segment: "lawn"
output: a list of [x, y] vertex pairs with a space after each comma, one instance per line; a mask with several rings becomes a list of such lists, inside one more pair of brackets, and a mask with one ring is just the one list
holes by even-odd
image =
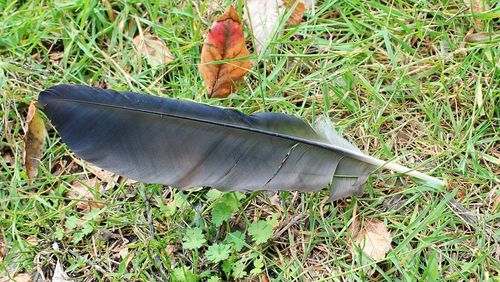
[[[276, 36], [263, 53], [255, 54], [249, 28], [244, 28], [254, 65], [235, 94], [223, 99], [209, 99], [198, 68], [202, 46], [211, 23], [232, 3], [241, 16], [245, 1], [90, 0], [56, 1], [0, 1], [0, 215], [0, 281], [51, 280], [58, 264], [68, 276], [81, 281], [197, 281], [381, 281], [498, 281], [500, 277], [499, 214], [500, 208], [500, 101], [500, 38], [500, 5], [492, 0], [484, 11], [469, 10], [468, 1], [317, 1], [314, 7], [306, 12], [301, 24], [285, 26], [283, 34]], [[28, 107], [41, 90], [60, 83], [82, 84], [201, 102], [216, 106], [232, 107], [248, 114], [268, 111], [295, 115], [312, 123], [318, 115], [327, 114], [341, 133], [368, 155], [397, 162], [447, 181], [446, 188], [430, 188], [407, 177], [384, 170], [372, 174], [361, 197], [351, 197], [327, 203], [328, 190], [313, 193], [285, 192], [222, 193], [204, 186], [188, 192], [162, 185], [134, 182], [102, 171], [75, 156], [47, 120], [48, 137], [35, 180], [28, 179], [23, 163], [25, 121]], [[376, 219], [391, 233], [390, 251], [382, 259], [372, 260], [354, 242], [352, 223]], [[140, 30], [155, 35], [167, 45], [174, 58], [170, 63], [153, 66], [139, 54], [132, 41]]]

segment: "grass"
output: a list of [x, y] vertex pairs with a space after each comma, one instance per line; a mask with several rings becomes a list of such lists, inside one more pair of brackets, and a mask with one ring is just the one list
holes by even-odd
[[[79, 280], [172, 280], [215, 279], [233, 280], [245, 271], [247, 281], [348, 281], [383, 280], [497, 281], [500, 277], [498, 234], [500, 153], [499, 120], [499, 40], [466, 43], [463, 38], [470, 32], [499, 32], [498, 5], [491, 1], [489, 12], [471, 15], [462, 1], [319, 1], [301, 25], [287, 27], [283, 35], [272, 43], [267, 53], [255, 58], [255, 65], [239, 92], [223, 100], [208, 100], [197, 66], [204, 37], [216, 15], [224, 10], [225, 4], [216, 5], [211, 1], [6, 1], [0, 3], [0, 113], [2, 117], [0, 147], [0, 276], [28, 273], [34, 280], [51, 279], [56, 262], [60, 261], [67, 274]], [[77, 182], [95, 178], [87, 164], [75, 157], [51, 127], [38, 177], [30, 185], [23, 167], [23, 126], [28, 104], [44, 89], [58, 83], [79, 83], [185, 99], [236, 108], [246, 113], [269, 111], [293, 114], [309, 121], [326, 112], [342, 132], [365, 152], [382, 159], [393, 159], [446, 180], [449, 185], [444, 189], [432, 189], [386, 171], [368, 180], [364, 196], [326, 203], [327, 191], [315, 193], [232, 193], [234, 206], [221, 207], [221, 196], [212, 190], [182, 192], [170, 187], [107, 180], [90, 187], [100, 208], [86, 212], [77, 206], [86, 200], [71, 199], [67, 194]], [[355, 216], [382, 220], [393, 236], [392, 249], [383, 261], [362, 263], [366, 258], [350, 252], [351, 235], [348, 228]], [[152, 68], [137, 55], [132, 43], [138, 25], [163, 39], [176, 58], [168, 65]], [[251, 225], [272, 227], [273, 235], [258, 245], [249, 231]], [[228, 221], [214, 220], [215, 209], [221, 214], [232, 215]], [[111, 2], [114, 18], [110, 20], [106, 2]], [[244, 1], [234, 1], [241, 13]], [[477, 29], [478, 18], [484, 25]], [[230, 239], [241, 235], [245, 240]]]

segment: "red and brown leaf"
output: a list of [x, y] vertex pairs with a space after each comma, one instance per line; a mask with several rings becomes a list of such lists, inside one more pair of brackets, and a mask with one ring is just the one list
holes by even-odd
[[208, 94], [210, 98], [225, 98], [236, 90], [236, 85], [243, 77], [250, 68], [251, 64], [249, 60], [240, 59], [250, 55], [249, 51], [246, 47], [245, 40], [241, 23], [236, 11], [232, 6], [229, 6], [225, 13], [216, 20], [209, 31], [202, 49], [201, 58], [201, 62], [199, 69], [205, 82]]

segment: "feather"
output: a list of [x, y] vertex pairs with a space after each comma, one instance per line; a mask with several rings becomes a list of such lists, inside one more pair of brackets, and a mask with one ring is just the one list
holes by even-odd
[[444, 185], [442, 181], [404, 167], [368, 156], [330, 129], [331, 123], [321, 121], [315, 130], [304, 121], [291, 115], [272, 113], [261, 113], [247, 115], [235, 110], [215, 107], [188, 101], [182, 101], [128, 92], [122, 92], [78, 85], [58, 85], [41, 92], [38, 101], [43, 110], [52, 122], [66, 144], [80, 157], [102, 168], [141, 182], [164, 184], [183, 189], [192, 187], [209, 186], [224, 191], [251, 191], [260, 190], [315, 191], [332, 185], [330, 200], [361, 194], [363, 185], [372, 171], [383, 166], [424, 179], [434, 185]]

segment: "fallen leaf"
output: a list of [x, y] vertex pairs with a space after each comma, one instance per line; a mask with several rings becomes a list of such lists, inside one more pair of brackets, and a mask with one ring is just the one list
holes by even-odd
[[174, 57], [170, 52], [166, 45], [159, 37], [149, 34], [143, 34], [141, 31], [133, 40], [134, 45], [138, 51], [147, 61], [152, 67], [156, 67], [163, 64], [166, 64], [172, 61]]
[[84, 201], [79, 201], [76, 205], [77, 209], [84, 211], [89, 211], [93, 209], [103, 208], [105, 206], [100, 203], [96, 202], [94, 195], [88, 190], [88, 187], [95, 187], [97, 183], [97, 178], [92, 178], [83, 183], [77, 180], [74, 181], [71, 185], [71, 190], [67, 192], [65, 196], [72, 199], [79, 199]]
[[10, 166], [14, 163], [12, 158], [12, 154], [10, 152], [6, 151], [1, 153], [1, 158], [3, 159], [4, 163], [8, 165], [9, 166]]
[[176, 249], [174, 245], [167, 245], [165, 248], [166, 255], [168, 259], [170, 262], [172, 268], [174, 268], [176, 264], [175, 253], [175, 251]]
[[301, 23], [304, 13], [306, 9], [305, 3], [299, 0], [282, 0], [288, 10], [293, 8], [293, 10], [287, 21], [288, 24], [293, 24], [295, 25]]
[[[201, 56], [201, 62], [199, 69], [205, 82], [207, 91], [210, 98], [225, 98], [236, 90], [235, 83], [241, 80], [247, 71], [251, 68], [251, 64], [249, 60], [242, 60], [239, 58], [248, 57], [250, 53], [246, 47], [243, 29], [235, 9], [230, 5], [225, 13], [216, 20], [209, 31], [202, 49]], [[224, 59], [225, 62], [219, 63], [216, 62]]]
[[311, 9], [315, 4], [315, 0], [301, 0], [301, 2], [303, 2], [305, 6], [306, 9]]
[[464, 41], [468, 43], [472, 43], [486, 41], [497, 39], [499, 36], [500, 35], [486, 32], [480, 32], [478, 33], [473, 33], [469, 34], [464, 37]]
[[128, 251], [128, 256], [123, 257], [123, 259], [127, 259], [125, 261], [125, 267], [127, 267], [133, 259], [135, 256], [135, 251], [130, 251], [129, 253]]
[[[489, 7], [486, 1], [487, 0], [464, 0], [464, 3], [467, 5], [468, 9], [472, 14], [473, 15], [480, 14], [490, 9], [489, 8]], [[482, 30], [484, 25], [482, 20], [480, 19], [474, 19], [473, 17], [472, 22], [473, 22], [476, 29], [477, 30]]]
[[500, 195], [497, 195], [495, 198], [493, 205], [493, 209], [492, 209], [494, 213], [497, 213], [498, 209], [499, 211], [500, 203]]
[[107, 171], [103, 169], [93, 165], [87, 162], [83, 162], [85, 163], [85, 168], [86, 168], [100, 180], [103, 181], [111, 181], [115, 178], [115, 174], [113, 172]]
[[116, 184], [117, 183], [120, 176], [108, 171], [93, 165], [87, 162], [85, 162], [85, 168], [87, 169], [98, 178], [101, 182], [106, 183], [106, 185], [103, 190], [102, 192], [108, 191], [112, 189]]
[[134, 257], [135, 255], [135, 251], [133, 250], [129, 250], [128, 245], [124, 244], [125, 245], [120, 246], [120, 249], [115, 256], [116, 257], [122, 260], [126, 260], [124, 264], [126, 268], [128, 265]]
[[[36, 106], [38, 102], [34, 101], [29, 105], [28, 114], [26, 119], [25, 132], [24, 143], [25, 141], [24, 154], [24, 162], [26, 170], [27, 176], [31, 179], [36, 177], [38, 173], [38, 165], [40, 161], [43, 151], [45, 140], [47, 134], [44, 123], [40, 115]], [[30, 179], [29, 184], [33, 183]]]
[[245, 11], [245, 18], [248, 24], [251, 28], [252, 33], [255, 40], [255, 46], [257, 53], [261, 53], [266, 45], [273, 39], [275, 34], [281, 34], [281, 30], [278, 31], [280, 19], [280, 17], [284, 14], [285, 8], [281, 0], [247, 0]]
[[57, 260], [56, 266], [54, 272], [53, 279], [52, 277], [52, 282], [66, 282], [73, 281], [69, 279], [67, 274], [65, 272], [59, 260]]
[[256, 52], [260, 54], [264, 47], [269, 44], [276, 35], [281, 35], [283, 26], [280, 22], [280, 20], [286, 13], [290, 9], [294, 8], [287, 21], [288, 24], [299, 24], [302, 20], [305, 11], [315, 5], [313, 0], [247, 0], [244, 17], [247, 23], [251, 28], [255, 42]]
[[31, 282], [32, 280], [31, 276], [28, 274], [24, 273], [20, 273], [12, 277], [0, 277], [0, 282]]
[[123, 248], [118, 251], [118, 256], [122, 259], [124, 259], [129, 253], [128, 246], [124, 246]]
[[36, 236], [32, 235], [30, 237], [29, 235], [26, 239], [27, 244], [31, 246], [37, 246], [39, 242], [39, 240]]
[[[390, 233], [381, 220], [365, 218], [362, 222], [356, 219], [353, 222], [350, 227], [351, 234], [354, 240], [353, 244], [361, 248], [366, 255], [374, 261], [378, 261], [384, 259], [388, 251], [392, 249], [391, 244], [392, 238]], [[358, 254], [354, 246], [351, 250], [354, 256]]]
[[64, 56], [64, 52], [53, 52], [49, 54], [49, 58], [51, 62], [56, 63], [61, 60]]

